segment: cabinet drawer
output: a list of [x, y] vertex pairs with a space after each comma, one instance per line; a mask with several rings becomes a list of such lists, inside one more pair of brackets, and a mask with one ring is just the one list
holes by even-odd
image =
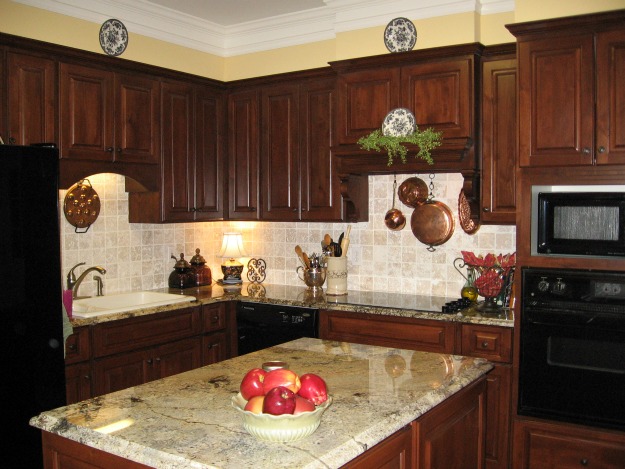
[[201, 334], [200, 307], [191, 307], [168, 312], [109, 322], [96, 325], [93, 330], [93, 337], [94, 357], [100, 357], [121, 352], [138, 350], [144, 347], [158, 345]]
[[226, 323], [225, 305], [222, 303], [217, 304], [203, 305], [202, 308], [202, 316], [203, 332], [211, 332], [225, 329]]
[[65, 355], [65, 364], [71, 364], [89, 360], [91, 351], [89, 336], [89, 327], [75, 328], [74, 331], [66, 340], [65, 345], [66, 354]]
[[512, 344], [512, 329], [492, 326], [462, 325], [462, 337], [461, 354], [470, 356], [485, 358], [492, 361], [510, 363], [512, 358], [511, 354]]
[[322, 311], [320, 315], [320, 338], [326, 339], [400, 348], [412, 350], [428, 351], [444, 353], [454, 353], [454, 324], [450, 322], [385, 316], [361, 313]]

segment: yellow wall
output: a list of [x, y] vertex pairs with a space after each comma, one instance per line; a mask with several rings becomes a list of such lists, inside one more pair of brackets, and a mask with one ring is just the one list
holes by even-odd
[[[339, 33], [335, 39], [308, 44], [226, 58], [219, 57], [136, 34], [131, 31], [128, 49], [123, 53], [123, 58], [221, 80], [232, 80], [292, 71], [321, 67], [334, 60], [388, 53], [382, 41], [384, 26], [361, 30]], [[476, 13], [466, 13], [426, 19], [414, 20], [418, 35], [415, 49], [419, 49], [472, 42], [480, 42], [486, 45], [515, 41], [504, 26], [509, 23], [619, 9], [625, 8], [625, 0], [516, 0], [514, 12], [480, 16]], [[9, 0], [0, 0], [0, 31], [7, 33], [55, 43], [102, 54], [99, 44], [98, 35], [100, 25], [82, 20], [15, 3]]]

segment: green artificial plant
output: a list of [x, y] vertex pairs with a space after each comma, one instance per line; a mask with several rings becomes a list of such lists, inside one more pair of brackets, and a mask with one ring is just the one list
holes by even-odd
[[404, 164], [406, 161], [408, 150], [405, 144], [413, 144], [418, 146], [419, 150], [415, 157], [423, 159], [430, 165], [434, 164], [430, 151], [441, 145], [442, 132], [437, 132], [430, 128], [423, 131], [416, 129], [413, 133], [403, 136], [395, 136], [385, 135], [379, 129], [372, 132], [367, 136], [360, 138], [357, 143], [363, 149], [371, 151], [380, 151], [384, 148], [388, 154], [388, 166], [392, 166], [394, 158], [399, 157]]

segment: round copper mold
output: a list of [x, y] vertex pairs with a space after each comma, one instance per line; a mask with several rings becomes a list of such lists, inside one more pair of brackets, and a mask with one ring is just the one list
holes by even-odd
[[462, 188], [459, 195], [458, 204], [458, 209], [459, 221], [462, 228], [465, 233], [469, 234], [473, 234], [477, 232], [480, 228], [480, 224], [475, 222], [471, 217], [471, 210], [470, 206], [463, 189]]
[[427, 250], [434, 251], [433, 246], [437, 246], [445, 243], [451, 238], [454, 230], [454, 220], [452, 212], [447, 205], [441, 202], [431, 200], [415, 208], [411, 217], [411, 229], [415, 237], [421, 242], [429, 246]]
[[98, 216], [100, 211], [100, 198], [87, 179], [83, 179], [71, 187], [66, 194], [63, 208], [66, 219], [71, 225], [75, 227], [75, 232], [82, 233], [88, 231], [90, 225], [94, 223]]
[[425, 203], [428, 198], [428, 187], [425, 181], [417, 177], [410, 177], [401, 183], [398, 190], [398, 196], [400, 201], [405, 205], [412, 208], [415, 208]]

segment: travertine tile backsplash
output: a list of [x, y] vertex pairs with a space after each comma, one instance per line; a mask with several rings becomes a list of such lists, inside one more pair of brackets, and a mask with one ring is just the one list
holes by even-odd
[[[250, 257], [263, 258], [267, 264], [267, 283], [303, 286], [295, 272], [299, 262], [293, 248], [298, 244], [308, 253], [320, 253], [322, 236], [327, 232], [336, 240], [348, 225], [341, 223], [220, 222], [175, 224], [128, 224], [128, 204], [123, 177], [113, 174], [100, 174], [89, 177], [90, 182], [101, 198], [100, 216], [86, 233], [76, 233], [61, 213], [61, 228], [63, 283], [69, 268], [81, 261], [87, 266], [100, 265], [108, 269], [104, 279], [104, 294], [165, 287], [175, 261], [169, 257], [183, 252], [189, 261], [199, 247], [216, 279], [221, 278], [221, 259], [217, 257], [224, 231], [240, 231], [243, 235], [245, 249]], [[462, 249], [484, 254], [489, 252], [502, 253], [515, 252], [515, 226], [481, 226], [475, 235], [466, 235], [457, 221], [457, 201], [462, 182], [461, 174], [438, 174], [434, 179], [434, 197], [448, 205], [454, 213], [456, 224], [454, 234], [448, 242], [431, 252], [415, 238], [410, 229], [409, 222], [412, 210], [397, 200], [396, 206], [402, 210], [409, 221], [403, 231], [393, 232], [384, 226], [384, 215], [392, 205], [393, 176], [369, 176], [370, 212], [369, 222], [352, 224], [348, 261], [348, 287], [352, 290], [369, 290], [452, 297], [458, 296], [464, 280], [451, 265]], [[93, 294], [95, 283], [88, 277], [81, 288], [81, 294]], [[398, 184], [411, 175], [398, 175]], [[60, 191], [61, 208], [66, 191]], [[418, 176], [429, 182], [426, 174]], [[240, 259], [245, 265], [249, 259]]]

